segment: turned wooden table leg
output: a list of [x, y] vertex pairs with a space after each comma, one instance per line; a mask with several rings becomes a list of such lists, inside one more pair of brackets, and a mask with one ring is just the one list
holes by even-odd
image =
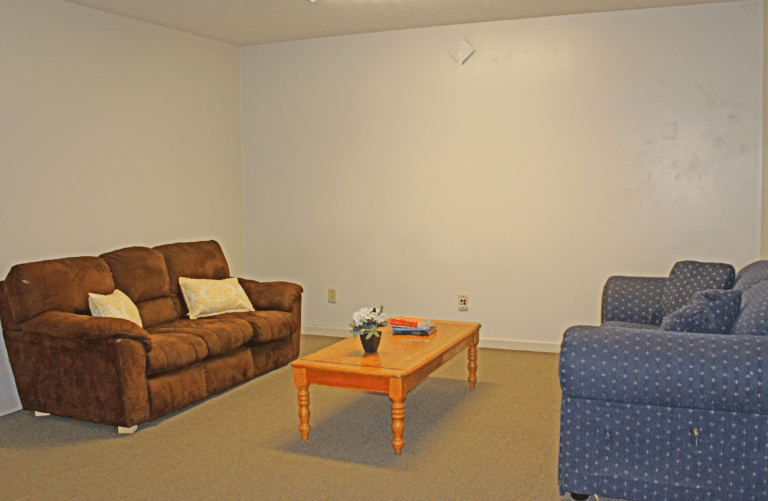
[[294, 369], [294, 382], [298, 389], [298, 414], [300, 423], [299, 428], [303, 440], [307, 440], [309, 432], [311, 428], [309, 424], [310, 411], [309, 408], [309, 396], [308, 385], [306, 381], [306, 371], [303, 369]]
[[473, 344], [468, 347], [468, 374], [469, 372], [468, 381], [471, 389], [475, 387], [477, 380], [477, 344]]
[[403, 380], [399, 378], [392, 378], [390, 381], [390, 388], [389, 395], [392, 401], [392, 412], [391, 410], [393, 438], [392, 444], [397, 454], [401, 453], [404, 443], [403, 437], [404, 427], [404, 407], [405, 393], [403, 385]]

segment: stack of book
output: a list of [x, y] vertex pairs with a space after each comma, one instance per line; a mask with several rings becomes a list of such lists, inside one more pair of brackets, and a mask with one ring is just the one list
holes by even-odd
[[430, 319], [420, 317], [400, 316], [389, 318], [389, 323], [392, 329], [393, 334], [398, 335], [407, 335], [428, 336], [436, 332], [436, 327]]

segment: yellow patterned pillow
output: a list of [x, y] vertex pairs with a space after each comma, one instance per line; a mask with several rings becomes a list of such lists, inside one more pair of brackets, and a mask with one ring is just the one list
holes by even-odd
[[107, 317], [127, 319], [143, 327], [142, 320], [137, 307], [128, 296], [121, 291], [117, 289], [110, 295], [101, 295], [93, 293], [89, 293], [89, 305], [92, 316], [99, 317]]
[[180, 277], [179, 284], [189, 311], [189, 318], [194, 319], [226, 312], [238, 312], [255, 311], [244, 290], [236, 278], [231, 278], [219, 280], [201, 279], [195, 279]]

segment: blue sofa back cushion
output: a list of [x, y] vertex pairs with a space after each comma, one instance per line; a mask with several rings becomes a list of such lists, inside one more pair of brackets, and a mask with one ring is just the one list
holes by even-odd
[[731, 329], [731, 334], [764, 335], [768, 334], [768, 279], [750, 287], [742, 296], [742, 302], [741, 309]]
[[737, 290], [727, 290], [713, 289], [696, 292], [684, 306], [664, 317], [660, 329], [669, 331], [703, 333], [710, 334], [728, 334], [740, 310], [742, 296], [742, 292]]
[[735, 270], [732, 265], [723, 263], [706, 263], [694, 261], [680, 261], [674, 265], [663, 291], [661, 303], [663, 318], [685, 305], [695, 292], [711, 289], [730, 289], [735, 279]]
[[732, 288], [739, 291], [745, 292], [755, 285], [765, 280], [768, 280], [768, 260], [761, 260], [750, 264], [741, 269], [737, 274]]

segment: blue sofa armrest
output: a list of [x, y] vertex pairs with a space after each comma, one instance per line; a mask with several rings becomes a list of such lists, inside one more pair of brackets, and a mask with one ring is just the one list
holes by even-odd
[[561, 347], [559, 366], [560, 385], [564, 396], [625, 403], [733, 412], [768, 413], [767, 384], [763, 384], [768, 375], [765, 371], [768, 361], [768, 336], [698, 334], [604, 326], [575, 326], [565, 332]]
[[662, 298], [664, 287], [667, 282], [667, 278], [655, 277], [640, 277], [612, 276], [607, 281], [603, 289], [601, 307], [601, 322], [624, 322], [659, 326], [662, 319]]

